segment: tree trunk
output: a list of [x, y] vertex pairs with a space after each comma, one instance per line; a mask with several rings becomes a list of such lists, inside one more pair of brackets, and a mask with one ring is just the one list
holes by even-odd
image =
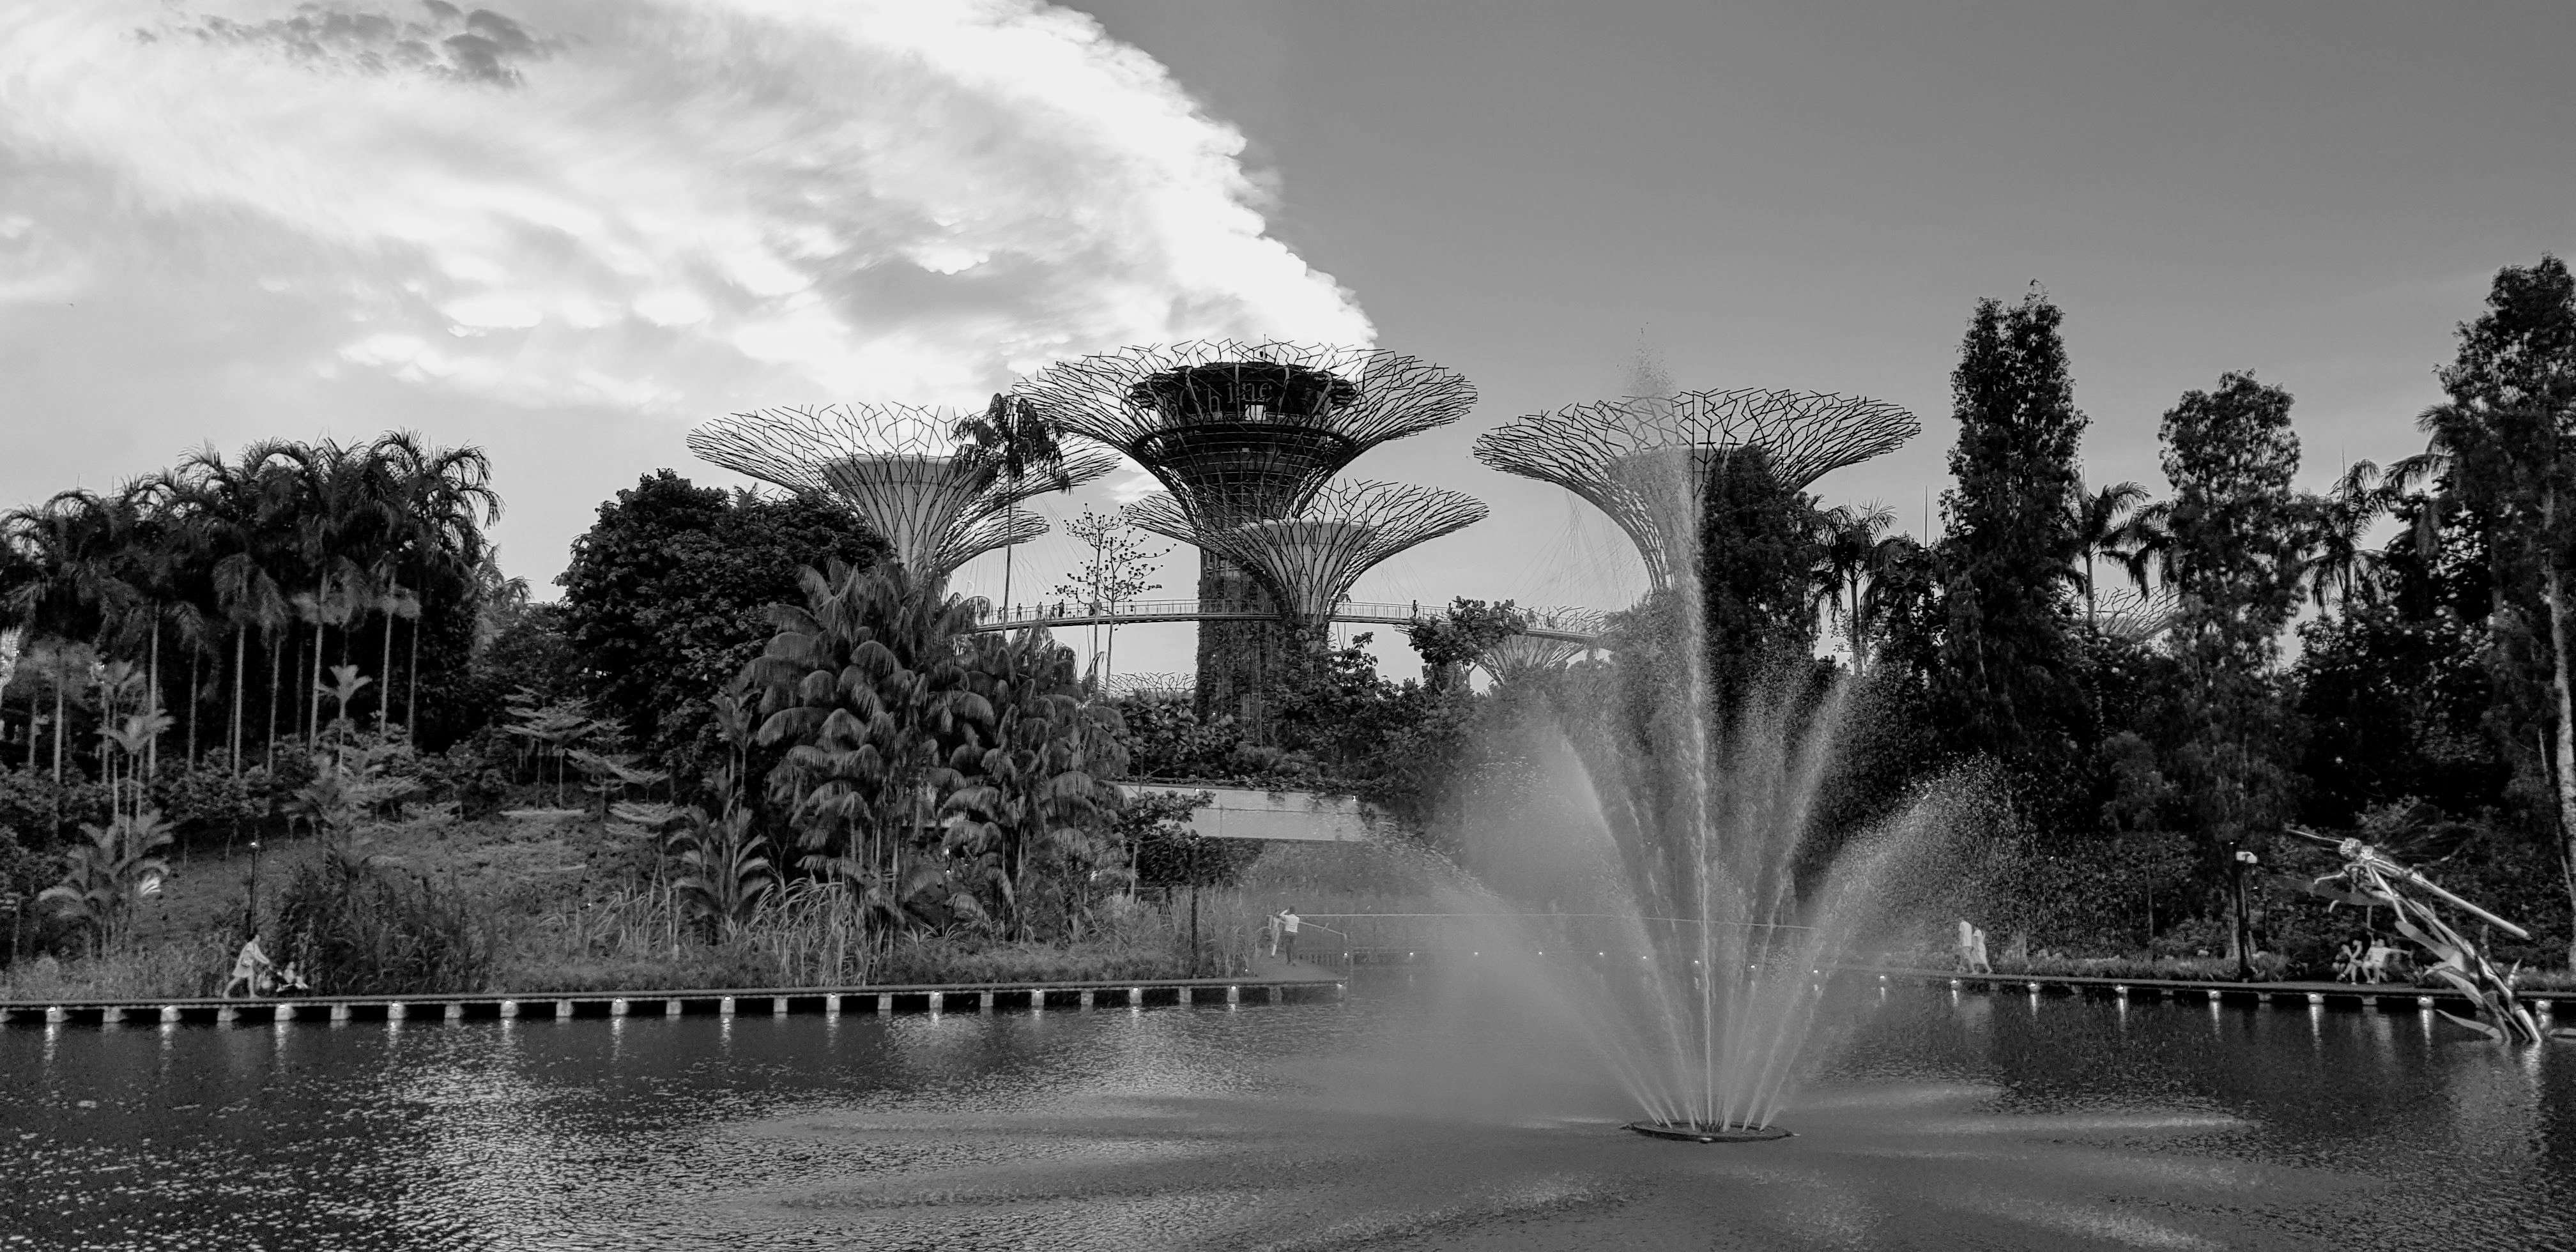
[[388, 730], [392, 686], [391, 665], [391, 637], [395, 617], [388, 611], [382, 615], [381, 659], [378, 674], [378, 728], [380, 736]]
[[306, 730], [308, 749], [319, 739], [319, 701], [322, 688], [321, 679], [323, 656], [324, 624], [317, 613], [312, 643], [312, 657], [310, 687], [308, 692]]
[[239, 776], [243, 728], [242, 723], [246, 628], [237, 626], [233, 666], [233, 687], [228, 742], [229, 767], [233, 776]]
[[186, 739], [186, 760], [189, 768], [194, 769], [198, 752], [198, 700], [203, 652], [201, 647], [192, 647], [190, 659]]
[[[156, 602], [151, 607], [152, 635], [149, 648], [148, 675], [149, 697], [143, 709], [146, 716], [157, 715], [161, 710], [162, 690], [158, 666], [162, 631]], [[147, 745], [142, 766], [147, 776], [157, 770], [157, 751], [162, 732], [155, 728]]]
[[57, 673], [55, 687], [55, 706], [52, 780], [58, 785], [62, 782], [64, 769], [65, 743], [64, 725], [65, 717], [65, 702], [63, 686]]
[[421, 616], [414, 617], [414, 628], [410, 636], [408, 645], [410, 654], [409, 679], [405, 707], [406, 717], [405, 724], [407, 733], [416, 739], [418, 677], [419, 673], [419, 637], [425, 610], [424, 606]]
[[[2553, 654], [2552, 692], [2555, 704], [2553, 747], [2555, 782], [2559, 808], [2562, 872], [2572, 905], [2576, 905], [2576, 696], [2571, 695], [2565, 607], [2559, 570], [2553, 557], [2545, 567], [2544, 586]], [[2576, 965], [2576, 937], [2571, 937], [2569, 958]]]
[[282, 678], [281, 653], [282, 639], [274, 629], [268, 629], [270, 687], [264, 748], [266, 767], [273, 771], [275, 762], [274, 757]]

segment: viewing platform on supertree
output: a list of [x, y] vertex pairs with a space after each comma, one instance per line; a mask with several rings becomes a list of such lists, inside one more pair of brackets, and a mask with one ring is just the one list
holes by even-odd
[[1356, 480], [1327, 485], [1290, 517], [1252, 521], [1222, 528], [1204, 528], [1187, 515], [1170, 493], [1157, 493], [1130, 504], [1125, 511], [1132, 524], [1237, 562], [1259, 579], [1308, 652], [1320, 652], [1325, 630], [1356, 580], [1369, 569], [1401, 551], [1483, 520], [1488, 510], [1483, 503], [1456, 491], [1414, 485]]
[[1920, 431], [1920, 420], [1900, 406], [1872, 399], [1824, 393], [1746, 388], [1720, 391], [1692, 391], [1568, 406], [1552, 412], [1519, 416], [1477, 438], [1473, 455], [1491, 468], [1563, 486], [1599, 508], [1635, 542], [1654, 589], [1672, 586], [1674, 554], [1688, 551], [1709, 472], [1737, 450], [1757, 450], [1783, 486], [1800, 491], [1826, 473], [1895, 450]]
[[1477, 401], [1473, 384], [1455, 371], [1384, 349], [1212, 340], [1140, 347], [1064, 362], [1040, 370], [1014, 389], [1053, 423], [1118, 450], [1151, 472], [1197, 524], [1214, 527], [1288, 517], [1360, 454], [1384, 442], [1455, 422]]
[[688, 434], [686, 444], [704, 460], [790, 490], [824, 494], [843, 503], [889, 542], [895, 557], [918, 577], [940, 580], [977, 555], [1036, 537], [1049, 529], [1044, 520], [1016, 507], [1033, 497], [1097, 479], [1118, 465], [1116, 456], [1099, 449], [1072, 450], [1014, 481], [995, 460], [969, 455], [954, 432], [965, 414], [898, 404], [770, 408], [717, 419]]

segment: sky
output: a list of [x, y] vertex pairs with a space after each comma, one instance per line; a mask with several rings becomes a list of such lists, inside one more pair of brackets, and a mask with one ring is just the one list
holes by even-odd
[[[1378, 344], [1463, 370], [1483, 397], [1465, 422], [1370, 452], [1352, 474], [1459, 488], [1491, 503], [1491, 519], [1380, 566], [1355, 598], [1618, 607], [1643, 585], [1624, 538], [1564, 492], [1473, 463], [1471, 437], [1512, 416], [1618, 394], [1643, 352], [1683, 387], [1779, 386], [1870, 395], [1910, 407], [1926, 429], [1907, 449], [1819, 482], [1826, 503], [1884, 502], [1919, 531], [1947, 482], [1948, 375], [1972, 303], [2041, 286], [2064, 310], [2091, 479], [2161, 487], [2154, 431], [2177, 396], [2240, 369], [2292, 391], [2312, 487], [2353, 459], [2408, 455], [2439, 364], [2497, 268], [2576, 246], [2576, 91], [2564, 71], [2576, 10], [2560, 4], [1593, 3], [1101, 0], [1070, 9], [1024, 0], [501, 0], [486, 11], [401, 0], [299, 4], [233, 0], [0, 0], [0, 504], [119, 482], [196, 448], [271, 436], [361, 438], [395, 425], [490, 451], [508, 511], [497, 532], [505, 564], [544, 587], [601, 501], [659, 466], [734, 485], [680, 444], [690, 426], [736, 409], [849, 400], [969, 405], [1048, 359], [1207, 334]], [[1122, 630], [1120, 671], [1187, 669], [1187, 627]], [[1020, 599], [1062, 580], [1082, 550], [1054, 534], [1010, 557]], [[1064, 516], [1139, 489], [1126, 472], [1042, 508]], [[960, 573], [965, 590], [998, 595], [1003, 561], [989, 556]], [[1176, 552], [1159, 578], [1186, 596], [1194, 562]], [[1390, 673], [1414, 665], [1378, 631]]]

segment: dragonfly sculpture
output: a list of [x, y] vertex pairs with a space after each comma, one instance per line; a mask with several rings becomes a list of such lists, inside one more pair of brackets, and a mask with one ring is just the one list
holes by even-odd
[[2309, 890], [2336, 902], [2389, 908], [2400, 933], [2429, 953], [2435, 962], [2425, 971], [2468, 996], [2479, 1012], [2476, 1021], [2446, 1012], [2441, 1015], [2500, 1042], [2539, 1043], [2544, 1033], [2519, 1000], [2509, 978], [2498, 973], [2479, 945], [2460, 933], [2435, 906], [2437, 902], [2522, 940], [2530, 939], [2529, 931], [2456, 895], [2358, 837], [2337, 839], [2293, 826], [2289, 833], [2337, 848], [2343, 867], [2314, 881]]

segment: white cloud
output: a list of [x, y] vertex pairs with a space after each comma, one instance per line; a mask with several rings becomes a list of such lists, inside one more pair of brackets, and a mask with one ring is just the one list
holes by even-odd
[[492, 13], [398, 0], [309, 4], [272, 0], [0, 0], [0, 301], [56, 298], [100, 282], [187, 284], [170, 298], [214, 309], [319, 305], [261, 353], [303, 357], [298, 379], [365, 369], [421, 387], [531, 408], [582, 406], [692, 420], [741, 405], [848, 399], [968, 404], [1050, 357], [1209, 334], [1368, 342], [1372, 329], [1348, 293], [1264, 233], [1263, 194], [1240, 167], [1241, 136], [1204, 115], [1153, 59], [1109, 39], [1089, 17], [1027, 0], [619, 0], [498, 0]]

